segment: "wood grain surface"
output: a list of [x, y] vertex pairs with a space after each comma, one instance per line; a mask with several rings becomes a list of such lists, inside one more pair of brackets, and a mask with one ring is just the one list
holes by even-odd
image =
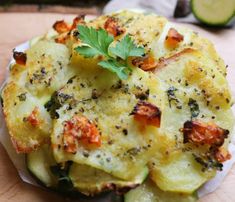
[[[8, 14], [0, 14], [0, 83], [2, 83], [4, 79], [6, 71], [6, 67], [12, 55], [12, 49], [19, 44], [24, 42], [35, 36], [45, 33], [52, 25], [57, 20], [63, 19], [70, 20], [75, 16], [73, 15], [49, 14], [29, 13], [25, 14], [21, 13], [10, 13]], [[28, 184], [23, 182], [19, 177], [16, 169], [15, 169], [8, 156], [0, 143], [0, 202], [16, 202], [20, 201], [25, 202], [54, 202], [71, 201], [56, 194]], [[186, 24], [183, 26], [188, 26], [199, 32], [202, 35], [210, 39], [215, 45], [217, 50], [228, 65], [228, 78], [231, 82], [231, 86], [234, 96], [235, 94], [235, 30], [206, 30], [193, 25]], [[234, 191], [235, 183], [235, 165], [219, 188], [214, 192], [200, 199], [200, 202], [235, 202], [235, 195]], [[83, 200], [78, 200], [79, 202], [83, 202]]]

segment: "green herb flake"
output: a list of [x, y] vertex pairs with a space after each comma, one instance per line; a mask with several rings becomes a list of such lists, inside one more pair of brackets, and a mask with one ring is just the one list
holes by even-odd
[[16, 97], [20, 98], [19, 99], [19, 101], [25, 101], [26, 99], [26, 93], [22, 93]]
[[190, 109], [191, 115], [191, 119], [194, 118], [195, 118], [199, 115], [200, 111], [198, 103], [196, 102], [197, 101], [191, 98], [189, 98], [188, 105]]
[[183, 108], [182, 107], [179, 101], [176, 97], [175, 92], [179, 89], [177, 89], [173, 86], [172, 86], [168, 88], [167, 93], [168, 100], [170, 109], [171, 107], [172, 102], [175, 102], [176, 103], [176, 107], [179, 109]]
[[48, 112], [49, 112], [52, 119], [58, 119], [59, 117], [59, 113], [58, 115], [57, 110], [61, 108], [64, 104], [70, 101], [70, 102], [74, 99], [73, 96], [66, 94], [55, 91], [52, 95], [51, 98], [44, 106]]
[[207, 170], [215, 169], [219, 171], [222, 171], [223, 169], [223, 164], [219, 162], [214, 158], [208, 155], [204, 156], [195, 154], [192, 154], [194, 158], [197, 163], [201, 164], [202, 168], [202, 172], [205, 172]]

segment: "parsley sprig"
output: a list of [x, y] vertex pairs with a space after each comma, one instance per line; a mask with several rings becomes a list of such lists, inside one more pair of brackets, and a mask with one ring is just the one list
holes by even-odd
[[128, 57], [133, 56], [138, 57], [144, 55], [144, 48], [136, 45], [128, 34], [119, 41], [118, 40], [114, 46], [110, 44], [114, 41], [114, 37], [108, 34], [107, 30], [101, 29], [97, 30], [91, 27], [88, 27], [83, 25], [79, 25], [78, 28], [79, 34], [79, 38], [84, 45], [74, 48], [79, 54], [89, 58], [94, 57], [99, 55], [103, 56], [101, 61], [97, 64], [100, 66], [114, 73], [116, 73], [119, 78], [123, 80], [128, 78], [131, 71], [131, 69], [128, 65], [127, 61]]

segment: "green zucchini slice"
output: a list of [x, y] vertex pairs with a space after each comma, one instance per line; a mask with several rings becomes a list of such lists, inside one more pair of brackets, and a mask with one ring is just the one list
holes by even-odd
[[27, 153], [26, 160], [27, 166], [29, 170], [44, 186], [49, 187], [56, 187], [58, 182], [57, 178], [51, 171], [51, 167], [56, 165], [56, 163], [52, 154], [52, 152], [49, 148], [49, 145], [43, 145], [41, 148], [35, 151], [28, 154]]
[[200, 21], [208, 25], [221, 26], [225, 25], [233, 18], [235, 9], [235, 1], [233, 0], [191, 0], [191, 3], [192, 11], [196, 18]]

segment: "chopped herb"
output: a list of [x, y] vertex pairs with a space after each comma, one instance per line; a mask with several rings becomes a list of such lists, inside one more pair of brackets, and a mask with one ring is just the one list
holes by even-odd
[[111, 160], [110, 156], [109, 158], [108, 156], [106, 159], [107, 162], [110, 162]]
[[115, 127], [116, 129], [120, 129], [122, 127], [117, 125]]
[[85, 150], [83, 152], [83, 156], [87, 158], [89, 157], [89, 152]]
[[180, 109], [182, 108], [178, 99], [176, 98], [175, 93], [178, 89], [174, 88], [176, 87], [171, 86], [167, 91], [167, 93], [169, 104], [169, 106], [170, 108], [173, 100], [177, 105], [177, 108]]
[[[59, 92], [56, 91], [51, 97], [51, 98], [44, 106], [50, 114], [51, 118], [54, 119], [58, 119], [59, 117], [59, 113], [58, 115], [57, 110], [63, 106], [63, 104], [64, 104], [69, 101], [74, 100], [73, 96]], [[72, 107], [71, 105], [70, 107]]]
[[39, 70], [35, 71], [30, 79], [30, 83], [33, 84], [35, 82], [39, 82], [39, 83], [46, 78], [47, 73], [45, 69], [45, 67], [43, 67]]
[[22, 93], [18, 96], [16, 97], [18, 97], [20, 101], [25, 101], [26, 99], [26, 93]]
[[147, 90], [143, 92], [143, 91], [139, 93], [138, 93], [134, 96], [138, 99], [143, 100], [147, 100], [149, 96], [149, 89], [147, 89]]
[[67, 82], [67, 84], [69, 84], [73, 83], [73, 79], [77, 77], [75, 76], [71, 77]]
[[202, 165], [202, 171], [205, 172], [206, 170], [215, 169], [219, 171], [222, 171], [223, 167], [223, 164], [219, 162], [214, 158], [208, 155], [204, 156], [200, 156], [195, 154], [193, 154], [193, 156], [196, 161], [197, 162]]
[[127, 129], [123, 129], [122, 131], [125, 136], [128, 135], [128, 130]]
[[144, 48], [136, 46], [128, 34], [123, 38], [117, 42], [115, 46], [110, 46], [114, 40], [113, 36], [109, 35], [107, 31], [103, 29], [96, 30], [96, 29], [82, 25], [78, 26], [79, 35], [79, 39], [86, 45], [76, 47], [75, 50], [85, 57], [103, 56], [101, 61], [97, 64], [102, 67], [112, 72], [117, 74], [120, 79], [127, 79], [131, 71], [131, 69], [128, 65], [127, 61], [128, 57], [133, 56], [142, 56], [144, 53]]
[[81, 83], [80, 84], [80, 85], [83, 89], [85, 86], [85, 84]]
[[196, 102], [197, 101], [191, 98], [189, 98], [188, 105], [190, 109], [191, 115], [191, 119], [197, 117], [199, 115], [200, 111], [198, 103]]
[[137, 147], [133, 147], [135, 148], [132, 148], [126, 151], [127, 154], [131, 156], [136, 156], [140, 151], [141, 153], [141, 148]]
[[92, 92], [91, 98], [93, 99], [97, 99], [99, 96], [99, 95], [96, 89], [93, 89]]

